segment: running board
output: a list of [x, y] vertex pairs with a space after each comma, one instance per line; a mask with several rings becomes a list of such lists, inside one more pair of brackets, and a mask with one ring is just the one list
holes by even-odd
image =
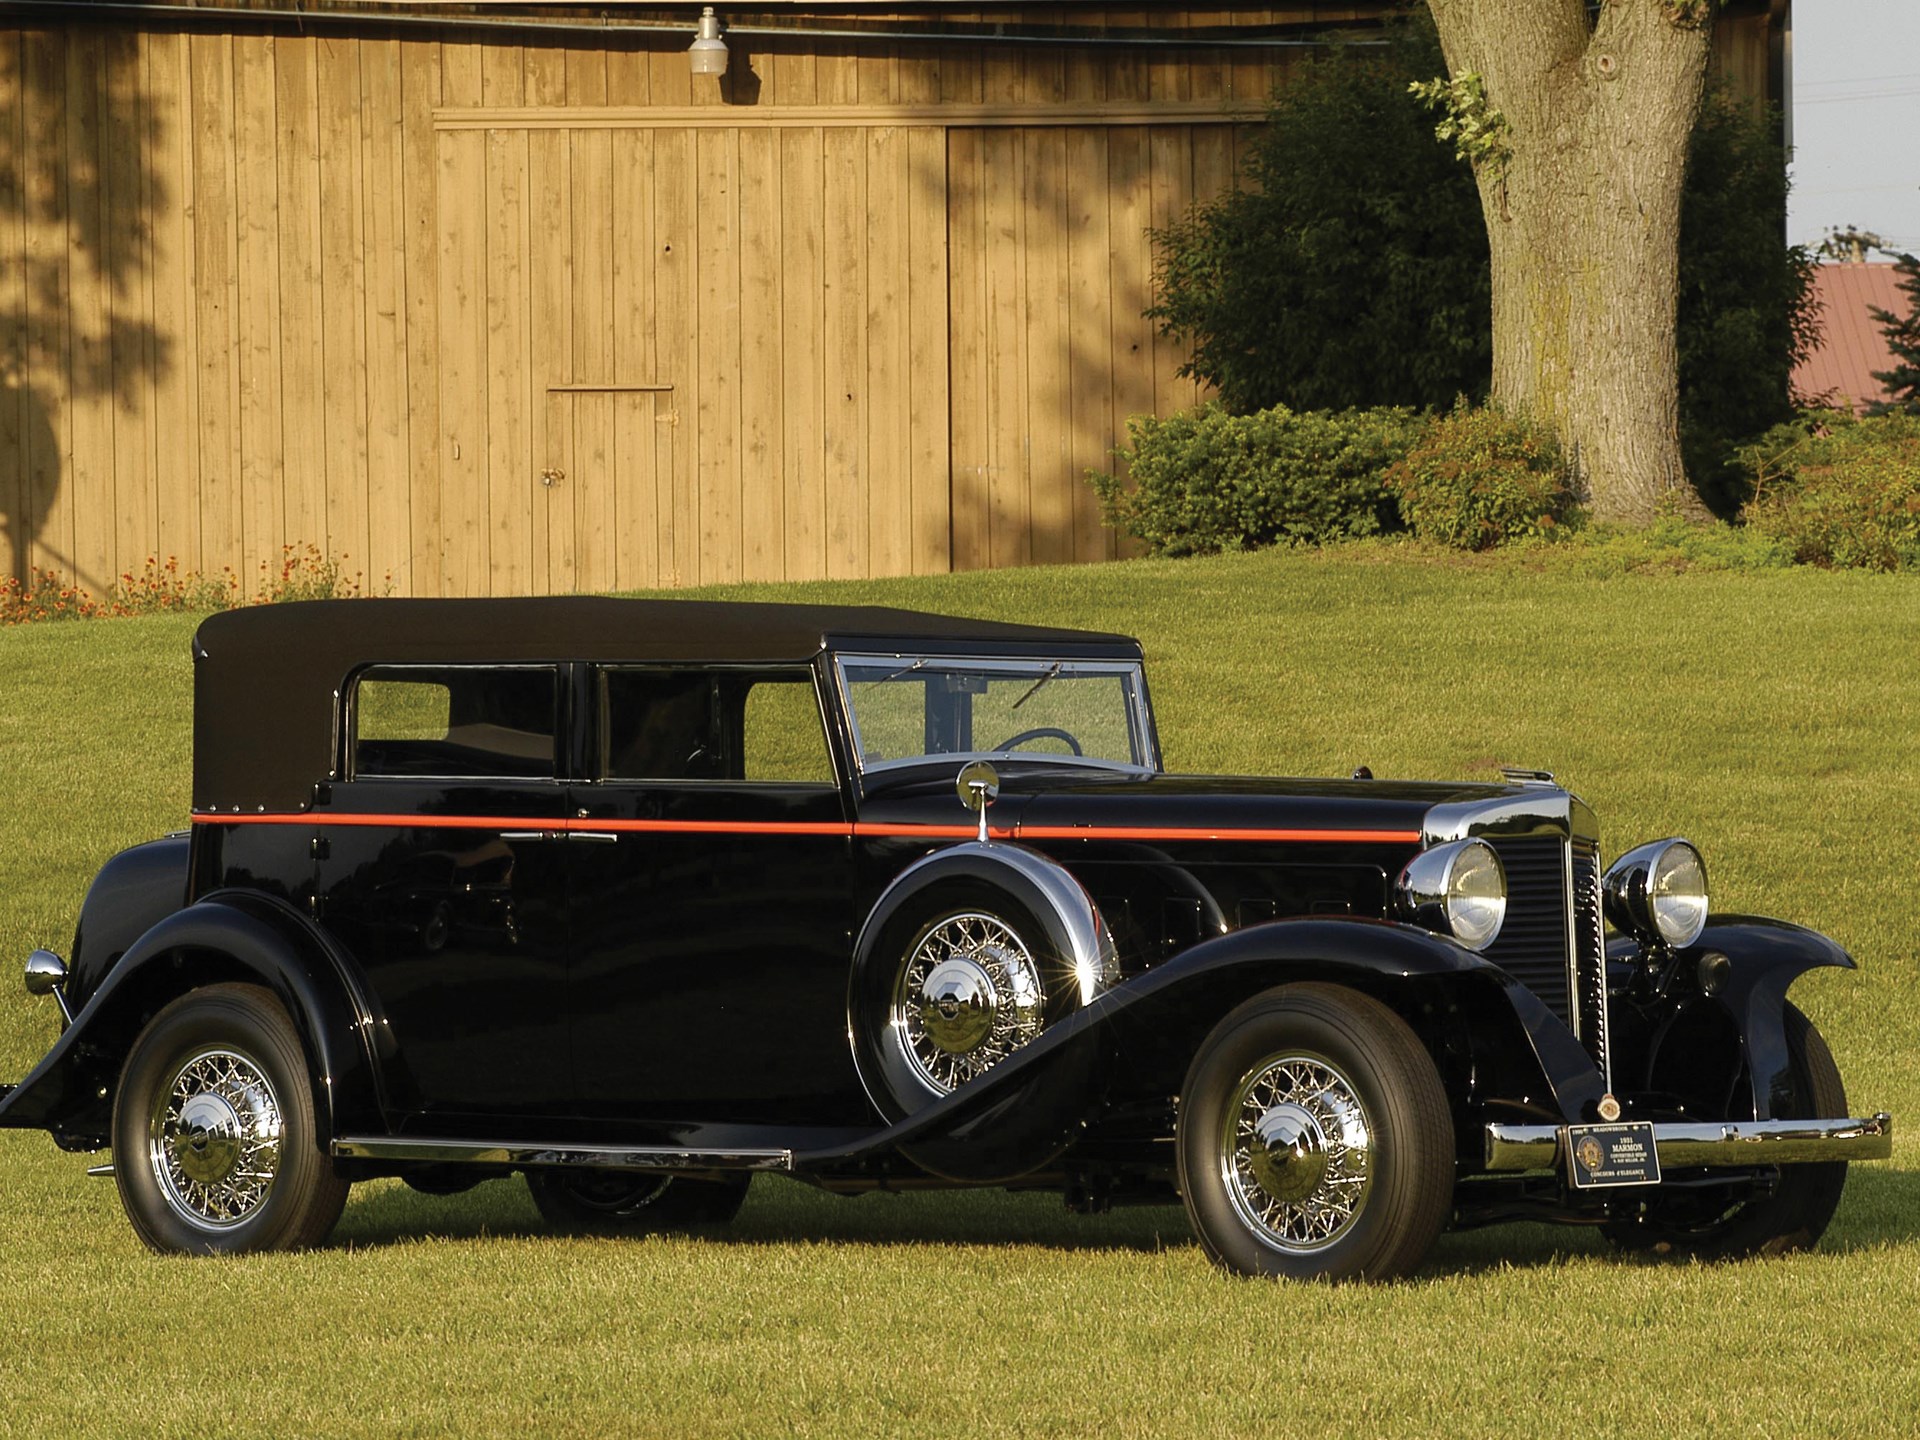
[[469, 1164], [527, 1168], [584, 1168], [629, 1171], [740, 1170], [752, 1171], [790, 1171], [793, 1167], [793, 1151], [785, 1149], [692, 1150], [684, 1148], [645, 1146], [559, 1146], [529, 1142], [485, 1142], [451, 1139], [350, 1136], [334, 1140], [330, 1151], [336, 1158], [443, 1164]]

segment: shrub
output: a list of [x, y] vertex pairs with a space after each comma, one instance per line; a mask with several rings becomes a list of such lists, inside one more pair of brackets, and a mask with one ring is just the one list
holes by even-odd
[[1818, 323], [1812, 288], [1816, 260], [1807, 247], [1786, 245], [1787, 161], [1776, 112], [1757, 110], [1723, 87], [1710, 87], [1691, 140], [1682, 203], [1678, 313], [1676, 319], [1681, 440], [1688, 475], [1714, 513], [1731, 519], [1751, 492], [1738, 465], [1728, 460], [1738, 442], [1790, 418], [1790, 380], [1795, 364], [1813, 340]]
[[1302, 64], [1272, 98], [1265, 125], [1256, 131], [1237, 187], [1154, 233], [1157, 304], [1149, 312], [1165, 333], [1191, 345], [1192, 361], [1181, 369], [1214, 385], [1227, 408], [1244, 413], [1281, 403], [1302, 409], [1378, 405], [1444, 406], [1462, 392], [1484, 396], [1492, 371], [1487, 233], [1471, 173], [1434, 139], [1432, 117], [1408, 92], [1408, 82], [1446, 70], [1432, 22], [1423, 13], [1392, 29], [1384, 46], [1340, 48]]
[[1431, 422], [1405, 457], [1388, 471], [1384, 482], [1397, 498], [1400, 515], [1418, 537], [1458, 548], [1484, 550], [1519, 537], [1550, 535], [1570, 518], [1574, 508], [1556, 445], [1543, 433], [1492, 408], [1460, 408]]
[[1920, 567], [1920, 417], [1895, 414], [1858, 421], [1838, 413], [1829, 419], [1824, 431], [1775, 460], [1791, 467], [1758, 493], [1745, 512], [1749, 527], [1786, 545], [1797, 562], [1844, 568], [1894, 569]]
[[1112, 474], [1088, 472], [1109, 523], [1141, 539], [1155, 555], [1185, 555], [1285, 543], [1316, 544], [1375, 533], [1393, 522], [1393, 504], [1382, 488], [1381, 474], [1406, 451], [1421, 423], [1411, 411], [1395, 409], [1300, 413], [1280, 406], [1239, 417], [1211, 404], [1173, 417], [1134, 416], [1128, 422], [1131, 446], [1115, 452], [1129, 467], [1132, 485]]

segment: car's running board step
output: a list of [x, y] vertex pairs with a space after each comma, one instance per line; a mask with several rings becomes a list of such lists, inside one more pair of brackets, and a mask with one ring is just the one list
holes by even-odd
[[427, 1138], [352, 1136], [336, 1139], [330, 1148], [336, 1158], [445, 1164], [472, 1164], [529, 1168], [585, 1168], [630, 1171], [683, 1170], [792, 1170], [792, 1150], [782, 1149], [699, 1150], [675, 1147], [566, 1145], [532, 1142], [501, 1142]]

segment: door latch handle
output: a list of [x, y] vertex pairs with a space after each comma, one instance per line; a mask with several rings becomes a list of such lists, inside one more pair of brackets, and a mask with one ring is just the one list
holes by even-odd
[[526, 830], [522, 831], [500, 831], [500, 839], [507, 841], [546, 841], [560, 838], [562, 832], [543, 830]]
[[579, 831], [570, 831], [567, 836], [570, 840], [590, 843], [609, 844], [617, 843], [619, 838], [618, 834], [611, 832]]

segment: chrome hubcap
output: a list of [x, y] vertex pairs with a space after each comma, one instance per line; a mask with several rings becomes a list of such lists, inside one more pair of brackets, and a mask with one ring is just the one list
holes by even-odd
[[211, 1092], [202, 1092], [189, 1099], [181, 1108], [178, 1128], [168, 1140], [169, 1158], [190, 1181], [202, 1184], [214, 1184], [225, 1180], [236, 1168], [241, 1152], [241, 1120], [233, 1105], [222, 1096]]
[[1343, 1236], [1360, 1214], [1373, 1177], [1370, 1125], [1351, 1080], [1323, 1057], [1303, 1053], [1275, 1056], [1258, 1063], [1240, 1082], [1225, 1113], [1220, 1146], [1220, 1170], [1230, 1202], [1251, 1233], [1274, 1249], [1293, 1254], [1321, 1249]]
[[1282, 1201], [1297, 1202], [1307, 1199], [1325, 1182], [1329, 1166], [1328, 1147], [1325, 1133], [1315, 1115], [1304, 1107], [1287, 1101], [1266, 1110], [1254, 1124], [1247, 1162], [1254, 1179], [1267, 1194]]
[[957, 956], [935, 966], [920, 989], [920, 1019], [927, 1038], [942, 1051], [957, 1055], [973, 1051], [990, 1035], [1000, 999], [985, 968], [971, 958]]
[[892, 1016], [893, 1030], [902, 1053], [917, 1078], [938, 1093], [947, 1093], [986, 1071], [1020, 1045], [1037, 1036], [1043, 1027], [1044, 991], [1036, 963], [1018, 935], [999, 918], [975, 911], [943, 918], [925, 932], [911, 950], [896, 987]]
[[284, 1128], [281, 1110], [269, 1082], [253, 1059], [236, 1051], [219, 1049], [199, 1052], [181, 1066], [168, 1087], [157, 1096], [149, 1128], [149, 1164], [163, 1196], [178, 1216], [201, 1229], [224, 1230], [245, 1222], [264, 1206], [277, 1174]]

